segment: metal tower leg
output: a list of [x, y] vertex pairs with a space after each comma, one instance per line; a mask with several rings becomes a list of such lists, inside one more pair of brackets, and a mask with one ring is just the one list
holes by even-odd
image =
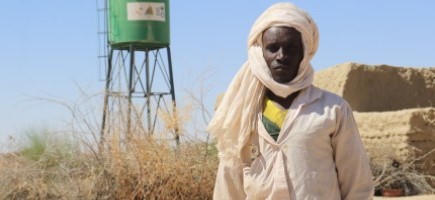
[[108, 58], [108, 70], [106, 76], [106, 80], [104, 102], [103, 108], [102, 125], [100, 135], [100, 145], [99, 149], [101, 153], [101, 151], [103, 147], [105, 140], [105, 139], [106, 119], [108, 115], [109, 110], [108, 109], [108, 104], [110, 93], [110, 86], [112, 75], [112, 62], [113, 50], [110, 50]]
[[[167, 46], [167, 50], [168, 62], [170, 85], [170, 90], [172, 102], [173, 108], [173, 112], [175, 119], [177, 119], [176, 104], [175, 91], [174, 86], [173, 75], [172, 64], [170, 46]], [[176, 143], [178, 146], [180, 142], [179, 139], [179, 135], [178, 124], [176, 124], [175, 129], [175, 137]]]
[[151, 84], [150, 75], [149, 56], [149, 51], [148, 48], [145, 52], [146, 71], [146, 91], [145, 95], [146, 99], [147, 115], [147, 119], [148, 131], [149, 134], [152, 134], [154, 128], [151, 126], [153, 126], [151, 122], [151, 99], [150, 99], [152, 94], [151, 91]]
[[133, 83], [134, 77], [135, 61], [135, 54], [133, 45], [131, 44], [129, 48], [130, 62], [129, 76], [128, 91], [128, 98], [127, 117], [127, 129], [126, 136], [127, 142], [131, 137], [132, 133], [131, 124], [131, 110], [133, 105], [132, 104], [132, 95], [134, 91]]

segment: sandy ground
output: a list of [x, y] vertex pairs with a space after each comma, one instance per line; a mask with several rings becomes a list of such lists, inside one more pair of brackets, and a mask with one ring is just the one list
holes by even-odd
[[403, 197], [375, 197], [374, 200], [388, 200], [386, 199], [393, 200], [435, 200], [435, 195], [418, 195], [420, 196]]

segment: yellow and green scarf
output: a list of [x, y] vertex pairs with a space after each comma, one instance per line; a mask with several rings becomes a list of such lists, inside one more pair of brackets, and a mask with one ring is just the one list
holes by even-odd
[[266, 130], [276, 142], [277, 141], [278, 136], [285, 119], [287, 112], [288, 111], [277, 105], [273, 101], [266, 97], [264, 102], [262, 122]]

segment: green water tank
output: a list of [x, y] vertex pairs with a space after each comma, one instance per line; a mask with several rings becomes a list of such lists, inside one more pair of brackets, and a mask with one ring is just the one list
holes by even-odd
[[108, 29], [109, 33], [109, 42], [112, 48], [117, 49], [122, 49], [127, 48], [131, 45], [135, 45], [135, 48], [149, 49], [151, 50], [165, 47], [170, 44], [170, 30], [169, 7], [169, 0], [109, 0], [109, 10], [108, 14], [109, 20], [109, 25]]

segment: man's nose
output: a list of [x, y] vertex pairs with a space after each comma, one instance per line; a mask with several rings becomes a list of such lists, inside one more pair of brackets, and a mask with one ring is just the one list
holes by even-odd
[[286, 56], [284, 52], [283, 48], [280, 48], [277, 52], [276, 59], [280, 61], [285, 61], [286, 57]]

